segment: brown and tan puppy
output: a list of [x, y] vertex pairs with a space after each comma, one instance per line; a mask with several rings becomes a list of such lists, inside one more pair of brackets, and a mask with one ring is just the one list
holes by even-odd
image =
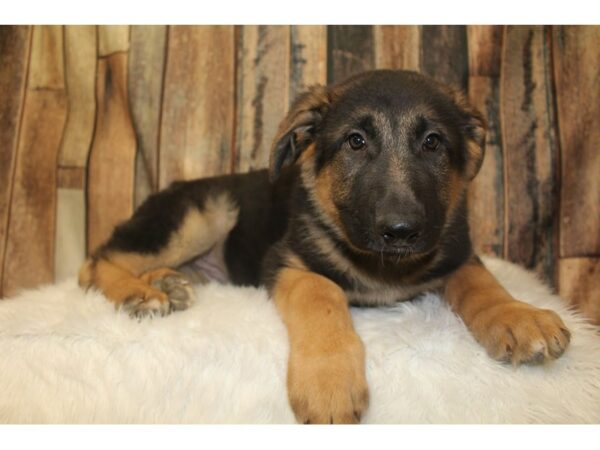
[[109, 240], [95, 252], [80, 271], [80, 285], [98, 287], [116, 305], [138, 316], [185, 309], [192, 300], [188, 277], [197, 275], [242, 284], [266, 284], [287, 328], [290, 344], [288, 375], [289, 400], [298, 420], [304, 423], [357, 423], [368, 405], [364, 347], [353, 327], [348, 305], [387, 305], [412, 298], [423, 291], [440, 291], [492, 358], [513, 363], [540, 363], [561, 356], [571, 336], [560, 318], [553, 311], [541, 310], [516, 300], [503, 289], [472, 251], [467, 221], [466, 190], [482, 164], [485, 129], [483, 118], [458, 93], [420, 74], [402, 71], [375, 71], [361, 74], [333, 87], [314, 87], [298, 98], [282, 123], [273, 145], [269, 170], [176, 183], [149, 198], [128, 221], [117, 227]]

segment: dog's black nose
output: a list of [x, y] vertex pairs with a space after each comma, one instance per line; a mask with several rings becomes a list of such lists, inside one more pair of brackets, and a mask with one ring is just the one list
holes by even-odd
[[381, 227], [381, 236], [386, 245], [410, 245], [415, 243], [421, 235], [420, 227], [416, 224], [412, 224], [407, 222], [400, 222], [392, 225]]

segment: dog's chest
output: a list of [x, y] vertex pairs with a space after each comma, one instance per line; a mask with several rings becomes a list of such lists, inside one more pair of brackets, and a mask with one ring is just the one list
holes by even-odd
[[442, 280], [433, 280], [429, 282], [415, 285], [399, 285], [393, 286], [380, 284], [382, 285], [359, 286], [360, 288], [346, 289], [345, 292], [348, 297], [350, 304], [360, 306], [388, 306], [403, 301], [412, 299], [425, 292], [437, 291], [441, 288], [443, 284]]

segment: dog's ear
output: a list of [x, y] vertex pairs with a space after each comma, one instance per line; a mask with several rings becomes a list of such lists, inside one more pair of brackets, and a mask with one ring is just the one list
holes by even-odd
[[297, 97], [287, 115], [280, 125], [271, 149], [269, 171], [271, 181], [276, 180], [283, 168], [294, 163], [305, 149], [314, 142], [318, 128], [330, 104], [330, 99], [327, 88], [323, 86], [317, 85], [312, 87], [306, 92]]
[[481, 167], [485, 153], [485, 144], [487, 128], [487, 124], [482, 114], [468, 102], [463, 93], [452, 89], [451, 94], [463, 117], [462, 129], [466, 142], [466, 158], [465, 175], [470, 182], [477, 174]]

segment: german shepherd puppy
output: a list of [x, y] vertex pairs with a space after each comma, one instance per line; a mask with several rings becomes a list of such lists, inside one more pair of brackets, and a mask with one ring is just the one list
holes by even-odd
[[281, 125], [273, 143], [269, 170], [175, 183], [147, 199], [130, 220], [118, 226], [109, 240], [96, 251], [80, 270], [80, 286], [99, 288], [113, 304], [137, 316], [163, 314], [186, 308], [192, 299], [188, 276], [198, 273], [239, 284], [266, 285], [287, 328], [290, 344], [287, 384], [290, 404], [300, 423], [357, 423], [368, 404], [364, 347], [353, 327], [348, 305], [386, 305], [412, 298], [423, 291], [439, 291], [493, 359], [514, 363], [540, 363], [560, 356], [568, 345], [571, 335], [557, 314], [517, 301], [500, 285], [473, 253], [467, 220], [466, 190], [482, 164], [486, 128], [482, 117], [454, 90], [414, 72], [382, 70], [363, 73], [333, 87], [316, 86], [298, 97]]

